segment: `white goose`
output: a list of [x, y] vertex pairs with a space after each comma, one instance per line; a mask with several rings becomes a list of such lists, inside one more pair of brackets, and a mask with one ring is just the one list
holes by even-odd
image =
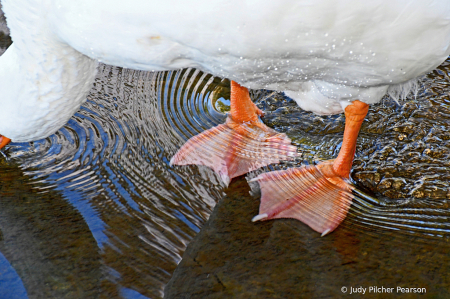
[[[175, 164], [197, 163], [210, 166], [220, 174], [227, 184], [231, 178], [263, 165], [296, 155], [288, 138], [265, 127], [257, 118], [262, 113], [249, 101], [247, 88], [262, 88], [283, 91], [305, 109], [321, 114], [333, 114], [345, 111], [347, 119], [343, 145], [338, 158], [315, 167], [268, 173], [257, 177], [263, 193], [260, 214], [254, 220], [288, 217], [297, 218], [323, 234], [330, 232], [344, 219], [351, 202], [351, 186], [344, 181], [349, 176], [359, 128], [370, 104], [378, 102], [387, 93], [406, 94], [416, 78], [432, 70], [446, 59], [450, 53], [450, 2], [446, 0], [375, 0], [367, 1], [345, 0], [268, 0], [156, 1], [83, 0], [77, 1], [47, 0], [2, 0], [3, 7], [14, 43], [0, 58], [0, 148], [11, 141], [24, 142], [45, 138], [61, 128], [84, 102], [95, 77], [97, 62], [143, 70], [162, 70], [194, 67], [232, 80], [231, 114], [225, 125], [221, 125], [191, 139], [171, 161]], [[253, 158], [245, 157], [251, 151]]]

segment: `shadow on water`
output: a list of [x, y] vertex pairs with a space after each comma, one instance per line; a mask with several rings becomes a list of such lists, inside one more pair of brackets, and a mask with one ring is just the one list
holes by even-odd
[[[366, 297], [371, 286], [394, 288], [392, 293], [397, 294], [397, 287], [408, 288], [426, 288], [426, 297], [445, 298], [449, 297], [450, 275], [450, 265], [448, 261], [448, 245], [424, 240], [421, 236], [415, 238], [387, 231], [367, 232], [355, 231], [351, 219], [347, 219], [337, 230], [323, 238], [318, 234], [296, 220], [269, 221], [260, 223], [253, 223], [249, 221], [257, 212], [259, 203], [258, 197], [250, 196], [247, 182], [242, 179], [232, 181], [226, 196], [219, 201], [209, 220], [187, 248], [180, 263], [165, 290], [165, 298], [339, 298], [343, 295], [341, 287], [361, 287], [367, 288]], [[370, 297], [386, 298], [386, 293], [372, 293]], [[404, 294], [402, 298], [416, 298], [417, 294]]]
[[[99, 295], [103, 276], [101, 257], [94, 238], [82, 215], [71, 205], [64, 198], [60, 192], [54, 191], [43, 193], [33, 185], [16, 164], [3, 162], [1, 163], [0, 210], [0, 225], [1, 233], [0, 250], [22, 281], [22, 286], [17, 282], [12, 285], [7, 285], [7, 289], [2, 289], [7, 281], [13, 281], [18, 278], [10, 275], [8, 280], [2, 279], [0, 297], [5, 298], [26, 298], [26, 292], [30, 298], [60, 298], [64, 297], [79, 298], [91, 298]], [[0, 268], [3, 272], [9, 268], [7, 262], [0, 260]], [[26, 291], [21, 289], [26, 285]]]
[[[295, 220], [281, 220], [258, 223], [249, 222], [258, 210], [258, 196], [249, 195], [250, 188], [243, 178], [235, 179], [227, 189], [210, 169], [195, 166], [169, 167], [170, 158], [188, 138], [223, 121], [229, 106], [229, 82], [192, 69], [157, 73], [140, 72], [102, 65], [86, 102], [68, 124], [49, 138], [31, 143], [12, 143], [5, 152], [6, 158], [0, 158], [0, 294], [14, 294], [19, 298], [162, 298], [165, 285], [176, 271], [165, 292], [168, 298], [247, 297], [331, 297], [341, 295], [341, 286], [426, 287], [428, 293], [445, 298], [449, 289], [448, 264], [449, 210], [447, 199], [449, 193], [448, 118], [448, 81], [449, 65], [445, 62], [438, 70], [424, 78], [418, 97], [397, 104], [387, 100], [373, 107], [361, 131], [352, 178], [359, 190], [347, 219], [338, 230], [324, 238]], [[268, 170], [309, 164], [335, 157], [340, 147], [344, 122], [343, 115], [320, 117], [300, 110], [293, 101], [282, 94], [268, 91], [251, 91], [252, 97], [266, 113], [264, 121], [276, 130], [287, 133], [302, 154], [301, 159], [264, 168]], [[0, 19], [0, 48], [10, 45], [8, 33]]]

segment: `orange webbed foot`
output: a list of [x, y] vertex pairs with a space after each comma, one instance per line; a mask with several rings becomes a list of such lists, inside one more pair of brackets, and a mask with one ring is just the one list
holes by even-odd
[[227, 186], [231, 179], [269, 164], [278, 163], [282, 160], [290, 160], [299, 155], [295, 146], [291, 145], [291, 141], [284, 133], [278, 133], [261, 122], [258, 116], [262, 116], [263, 112], [251, 101], [248, 89], [231, 80], [230, 112], [225, 124], [221, 124], [191, 138], [180, 149], [171, 160], [171, 165], [182, 165], [195, 164], [208, 166], [218, 173]]
[[269, 164], [278, 163], [282, 160], [290, 160], [299, 155], [295, 146], [291, 145], [291, 140], [284, 134], [278, 133], [266, 126], [261, 122], [255, 123], [240, 123], [233, 120], [232, 116], [228, 116], [225, 124], [218, 125], [191, 138], [180, 149], [171, 160], [171, 165], [186, 165], [191, 164], [204, 165], [213, 169], [222, 179], [227, 186], [231, 179]]
[[323, 236], [333, 231], [345, 219], [353, 198], [352, 191], [353, 187], [348, 183], [333, 170], [333, 161], [328, 161], [315, 166], [307, 166], [279, 171], [275, 171], [262, 174], [252, 180], [259, 183], [261, 191], [261, 202], [259, 214], [253, 218], [253, 221], [274, 219], [279, 218], [294, 218], [306, 224]]
[[353, 198], [352, 187], [346, 180], [349, 176], [356, 147], [356, 141], [362, 123], [368, 111], [368, 104], [356, 100], [345, 108], [346, 121], [342, 145], [338, 156], [335, 160], [322, 163], [316, 166], [310, 166], [266, 173], [260, 175], [251, 181], [259, 181], [261, 192], [261, 202], [259, 214], [252, 221], [280, 218], [296, 218], [324, 236], [332, 231], [345, 219]]

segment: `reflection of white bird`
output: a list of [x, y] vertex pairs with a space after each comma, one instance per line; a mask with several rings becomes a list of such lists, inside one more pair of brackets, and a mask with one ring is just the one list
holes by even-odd
[[[346, 112], [347, 121], [341, 153], [334, 162], [323, 163], [316, 168], [303, 168], [265, 174], [258, 177], [263, 193], [259, 219], [293, 217], [301, 220], [319, 232], [326, 233], [334, 229], [344, 218], [351, 201], [350, 187], [344, 180], [349, 175], [359, 128], [367, 111], [367, 104], [378, 102], [384, 94], [405, 95], [413, 85], [414, 79], [438, 66], [450, 54], [450, 3], [446, 0], [380, 0], [364, 1], [346, 0], [218, 1], [190, 1], [183, 5], [178, 1], [117, 1], [83, 0], [74, 2], [51, 0], [40, 2], [28, 0], [3, 0], [3, 6], [14, 44], [0, 57], [0, 133], [10, 138], [0, 137], [1, 147], [9, 141], [29, 141], [47, 137], [66, 123], [84, 101], [94, 79], [97, 61], [124, 67], [145, 70], [160, 70], [195, 67], [216, 75], [229, 78], [239, 83], [232, 83], [231, 115], [226, 123], [190, 140], [172, 160], [179, 164], [197, 163], [212, 166], [225, 181], [262, 165], [295, 155], [288, 138], [265, 127], [256, 117], [262, 113], [249, 101], [247, 87], [284, 91], [304, 109], [323, 114]], [[202, 158], [205, 148], [210, 148], [209, 158]]]

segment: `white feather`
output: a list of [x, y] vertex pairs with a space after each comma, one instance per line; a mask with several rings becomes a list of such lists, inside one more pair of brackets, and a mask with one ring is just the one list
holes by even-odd
[[247, 87], [285, 91], [305, 109], [323, 114], [338, 113], [351, 101], [359, 99], [367, 103], [377, 103], [387, 91], [394, 96], [403, 97], [411, 87], [408, 82], [432, 70], [446, 59], [450, 53], [450, 0], [374, 0], [368, 1], [346, 0], [216, 0], [166, 1], [80, 0], [76, 1], [56, 0], [3, 0], [3, 7], [14, 44], [0, 59], [0, 133], [16, 141], [29, 141], [48, 136], [60, 128], [76, 111], [83, 102], [94, 78], [97, 61], [124, 67], [145, 70], [160, 70], [195, 67], [215, 75], [232, 79]]

